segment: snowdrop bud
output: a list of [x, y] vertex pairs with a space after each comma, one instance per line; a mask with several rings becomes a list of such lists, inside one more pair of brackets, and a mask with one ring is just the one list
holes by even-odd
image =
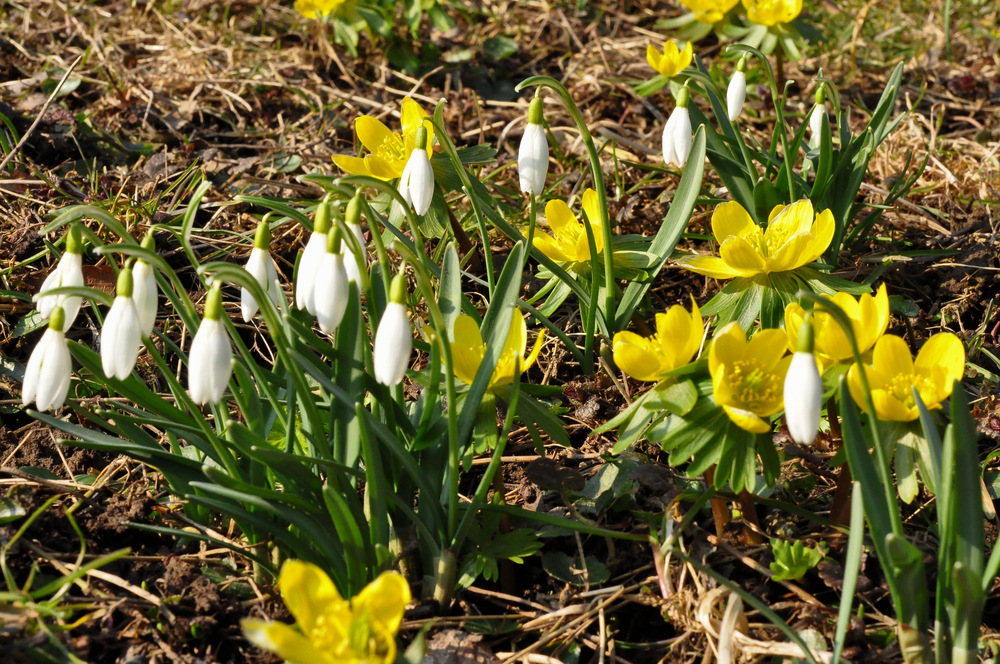
[[339, 325], [345, 313], [349, 295], [349, 284], [341, 248], [340, 229], [336, 225], [329, 231], [327, 249], [317, 273], [314, 295], [315, 314], [321, 330], [330, 335]]
[[410, 155], [399, 182], [399, 191], [407, 205], [411, 206], [418, 215], [425, 215], [430, 206], [434, 191], [434, 176], [427, 150], [427, 129], [422, 125], [417, 129], [415, 148]]
[[224, 314], [220, 287], [217, 283], [209, 292], [205, 308], [205, 316], [195, 335], [189, 354], [188, 368], [189, 391], [193, 401], [199, 405], [219, 402], [222, 398], [232, 373], [232, 351], [229, 338], [223, 318]]
[[518, 155], [518, 172], [521, 191], [532, 195], [541, 195], [544, 190], [548, 167], [549, 153], [547, 138], [543, 124], [542, 101], [540, 97], [534, 97], [529, 105], [528, 122], [521, 139]]
[[[276, 268], [269, 252], [270, 238], [270, 225], [266, 218], [258, 226], [255, 236], [254, 246], [246, 264], [245, 268], [262, 287], [270, 300], [277, 306], [281, 293], [280, 285]], [[258, 309], [258, 303], [249, 290], [242, 288], [241, 293], [241, 314], [244, 322], [249, 322], [254, 316]]]
[[316, 275], [326, 253], [327, 239], [327, 234], [330, 228], [330, 204], [329, 195], [317, 206], [313, 229], [299, 263], [296, 279], [295, 290], [295, 301], [297, 307], [315, 315], [315, 307], [313, 301], [313, 293], [316, 280]]
[[683, 168], [690, 153], [692, 141], [692, 130], [689, 113], [687, 108], [689, 94], [686, 87], [681, 89], [676, 106], [665, 125], [662, 140], [662, 148], [664, 160], [667, 165], [675, 165], [679, 168]]
[[819, 430], [820, 414], [822, 405], [823, 387], [821, 378], [813, 351], [813, 328], [811, 322], [807, 320], [799, 328], [797, 349], [789, 366], [784, 385], [784, 403], [786, 424], [793, 440], [802, 445], [812, 445]]
[[57, 304], [50, 313], [48, 327], [39, 342], [33, 350], [25, 369], [22, 391], [22, 404], [26, 406], [34, 401], [39, 411], [61, 408], [66, 399], [71, 376], [71, 359], [64, 332], [65, 316], [63, 308]]
[[727, 90], [727, 108], [729, 121], [734, 123], [741, 113], [746, 97], [746, 76], [745, 72], [746, 64], [746, 57], [743, 55], [737, 64], [736, 72], [734, 74]]
[[66, 236], [65, 251], [54, 269], [43, 282], [37, 298], [37, 309], [43, 318], [49, 318], [57, 305], [62, 307], [64, 312], [64, 332], [71, 326], [77, 315], [83, 299], [79, 296], [53, 295], [45, 295], [45, 292], [59, 287], [84, 285], [82, 266], [83, 241], [81, 227], [74, 223], [69, 229]]
[[393, 278], [390, 290], [390, 300], [379, 323], [375, 338], [373, 354], [375, 379], [378, 383], [389, 386], [394, 386], [401, 383], [408, 367], [412, 350], [412, 334], [405, 303], [406, 295], [404, 270]]
[[[154, 272], [152, 266], [142, 259], [138, 259], [132, 266], [132, 278], [133, 286], [132, 295], [139, 317], [139, 323], [140, 331], [143, 336], [149, 336], [155, 323], [158, 300], [158, 290]], [[155, 243], [150, 233], [143, 240], [140, 246], [155, 252]]]
[[360, 193], [356, 192], [346, 207], [345, 216], [345, 224], [356, 241], [361, 253], [360, 257], [354, 254], [349, 243], [343, 242], [342, 246], [345, 259], [345, 266], [349, 282], [359, 284], [361, 283], [360, 274], [362, 269], [367, 270], [367, 259], [365, 239], [360, 224], [361, 212]]
[[813, 109], [809, 117], [809, 126], [810, 136], [809, 143], [810, 147], [814, 149], [818, 148], [821, 138], [821, 130], [823, 123], [828, 121], [827, 111], [825, 105], [825, 86], [820, 84], [816, 91], [814, 98], [816, 105]]
[[106, 376], [124, 380], [130, 375], [135, 365], [141, 345], [141, 329], [139, 313], [134, 300], [133, 277], [130, 269], [123, 269], [119, 272], [115, 300], [105, 319], [101, 334], [101, 348], [102, 367]]

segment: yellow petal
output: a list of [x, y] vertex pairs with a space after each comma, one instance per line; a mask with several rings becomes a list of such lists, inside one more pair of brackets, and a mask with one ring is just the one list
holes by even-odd
[[888, 390], [882, 389], [872, 388], [872, 402], [875, 408], [877, 418], [886, 421], [901, 421], [899, 422], [911, 421], [919, 417], [919, 410], [914, 406], [911, 407], [904, 404]]
[[732, 323], [717, 332], [709, 351], [709, 367], [710, 373], [714, 378], [721, 367], [743, 359], [746, 342], [745, 336], [738, 324]]
[[557, 237], [564, 233], [569, 233], [575, 238], [583, 230], [581, 225], [566, 203], [561, 200], [555, 199], [548, 202], [545, 209], [545, 217], [549, 226]]
[[359, 140], [365, 148], [372, 152], [376, 152], [387, 139], [392, 140], [392, 132], [384, 123], [373, 117], [366, 115], [362, 115], [357, 118], [355, 122], [355, 130]]
[[768, 218], [768, 225], [772, 222], [774, 218], [778, 216], [787, 206], [783, 204], [779, 204], [774, 206], [770, 212]]
[[709, 277], [717, 279], [730, 279], [735, 277], [744, 276], [742, 272], [734, 269], [720, 258], [713, 256], [691, 256], [682, 258], [677, 261], [680, 267], [684, 268]]
[[768, 272], [781, 272], [795, 269], [809, 262], [809, 250], [813, 243], [813, 238], [809, 233], [792, 237], [775, 251], [768, 259], [766, 263]]
[[455, 376], [467, 384], [471, 385], [482, 361], [485, 349], [479, 328], [475, 321], [469, 316], [462, 314], [455, 319], [453, 334], [454, 340], [451, 344], [451, 350]]
[[379, 623], [388, 632], [395, 634], [401, 622], [406, 606], [411, 600], [410, 588], [404, 578], [396, 572], [384, 572], [366, 586], [356, 597], [352, 598], [351, 604], [357, 614], [366, 614]]
[[836, 224], [833, 216], [831, 210], [827, 209], [817, 215], [815, 222], [812, 229], [812, 234], [814, 238], [811, 252], [807, 262], [811, 262], [817, 260], [829, 247], [832, 241], [835, 230]]
[[712, 232], [718, 243], [723, 244], [730, 236], [744, 236], [751, 232], [756, 225], [745, 209], [737, 201], [732, 201], [718, 205], [713, 213], [711, 222]]
[[319, 648], [305, 636], [286, 624], [275, 622], [267, 622], [251, 619], [245, 619], [240, 623], [247, 639], [256, 646], [276, 654], [290, 664], [335, 664], [333, 653], [328, 650]]
[[875, 345], [873, 356], [873, 365], [879, 370], [889, 376], [895, 376], [900, 374], [909, 375], [914, 374], [914, 368], [912, 356], [906, 342], [900, 337], [893, 335], [884, 335]]
[[724, 405], [723, 408], [731, 420], [741, 428], [752, 433], [759, 434], [768, 432], [770, 429], [770, 424], [750, 411]]
[[946, 379], [946, 385], [937, 386], [946, 389], [950, 392], [952, 382], [961, 379], [964, 374], [965, 362], [964, 346], [958, 337], [950, 333], [940, 333], [932, 336], [920, 349], [914, 364], [915, 373], [921, 376], [934, 377], [934, 369], [940, 369], [939, 379], [942, 377]]
[[810, 232], [812, 228], [815, 217], [813, 205], [808, 199], [803, 199], [783, 209], [775, 215], [773, 209], [765, 233], [765, 238], [769, 247], [779, 248], [793, 236]]
[[764, 258], [760, 253], [759, 248], [740, 236], [731, 236], [721, 244], [719, 252], [722, 260], [741, 276], [750, 276], [764, 272], [766, 264]]
[[678, 54], [678, 71], [685, 69], [690, 65], [693, 59], [693, 48], [691, 42], [687, 41], [683, 49], [680, 50]]
[[658, 349], [650, 340], [628, 331], [623, 331], [615, 334], [613, 342], [613, 359], [618, 368], [628, 375], [637, 380], [644, 381], [655, 381], [660, 379], [660, 359], [658, 355]]
[[511, 318], [510, 327], [501, 352], [502, 356], [512, 354], [522, 358], [526, 349], [527, 337], [527, 328], [523, 313], [515, 310]]
[[848, 387], [851, 395], [856, 404], [863, 412], [867, 413], [867, 407], [860, 375], [861, 370], [858, 364], [854, 363], [848, 371], [847, 378]]
[[405, 161], [385, 159], [379, 156], [370, 154], [365, 157], [365, 163], [369, 173], [374, 177], [383, 180], [391, 180], [398, 179], [402, 175], [405, 165]]
[[601, 208], [597, 193], [593, 188], [588, 188], [584, 193], [582, 197], [582, 206], [587, 222], [591, 227], [595, 240], [596, 249], [599, 254], [603, 251], [603, 234], [601, 222]]
[[660, 354], [663, 358], [664, 370], [672, 370], [688, 362], [697, 350], [702, 334], [702, 329], [700, 324], [696, 329], [691, 315], [681, 305], [674, 305], [665, 313], [656, 315], [657, 338], [660, 346]]
[[648, 64], [659, 73], [659, 66], [662, 55], [652, 44], [647, 46], [646, 57]]
[[755, 359], [764, 369], [769, 371], [773, 369], [786, 353], [785, 334], [779, 329], [766, 329], [760, 331], [749, 340], [743, 353], [743, 357]]
[[279, 575], [278, 586], [286, 605], [302, 629], [307, 632], [312, 630], [320, 616], [324, 615], [330, 607], [344, 601], [329, 576], [317, 566], [300, 560], [290, 560], [285, 562]]
[[540, 353], [545, 337], [545, 330], [541, 329], [537, 335], [531, 351], [527, 358], [525, 360], [521, 368], [522, 373], [534, 365]]
[[554, 261], [559, 262], [567, 262], [576, 260], [575, 246], [572, 254], [565, 251], [564, 247], [548, 234], [542, 233], [536, 233], [532, 242], [533, 246], [539, 250], [549, 258]]
[[[797, 349], [798, 343], [798, 335], [799, 329], [805, 318], [806, 312], [804, 308], [797, 302], [791, 302], [786, 307], [784, 313], [784, 329], [786, 334], [787, 346], [788, 350], [793, 352]], [[814, 315], [814, 332], [819, 332], [816, 329], [816, 320]], [[818, 339], [816, 339], [816, 346], [819, 346]], [[816, 333], [816, 337], [820, 336]]]
[[337, 166], [350, 175], [370, 175], [365, 159], [346, 155], [336, 155], [331, 158]]

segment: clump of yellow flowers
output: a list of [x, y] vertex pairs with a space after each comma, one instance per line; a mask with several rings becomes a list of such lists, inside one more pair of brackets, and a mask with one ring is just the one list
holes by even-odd
[[747, 17], [750, 22], [770, 27], [791, 22], [801, 13], [803, 4], [801, 0], [742, 0], [743, 5], [747, 12]]
[[351, 599], [342, 598], [329, 576], [313, 564], [291, 559], [283, 565], [277, 585], [287, 606], [296, 620], [296, 626], [252, 619], [242, 620], [243, 632], [252, 643], [281, 657], [291, 664], [390, 664], [395, 661], [397, 648], [395, 640], [406, 606], [411, 600], [410, 589], [403, 577], [395, 572], [384, 572]]
[[304, 17], [313, 19], [322, 18], [337, 11], [341, 6], [345, 4], [346, 0], [296, 0], [295, 5], [295, 10]]

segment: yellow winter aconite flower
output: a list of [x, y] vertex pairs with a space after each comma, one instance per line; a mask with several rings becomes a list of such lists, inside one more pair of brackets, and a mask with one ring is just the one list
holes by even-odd
[[747, 12], [748, 19], [753, 23], [770, 27], [779, 24], [792, 22], [802, 11], [802, 0], [742, 0], [743, 5]]
[[275, 653], [291, 664], [391, 664], [396, 658], [395, 636], [411, 596], [409, 588], [402, 576], [394, 572], [384, 572], [350, 600], [342, 598], [331, 580], [319, 567], [303, 561], [291, 560], [284, 564], [279, 577], [278, 586], [284, 601], [297, 622], [298, 630], [288, 624], [250, 619], [242, 620], [242, 628], [247, 638], [257, 646]]
[[304, 17], [314, 19], [321, 18], [336, 11], [347, 0], [296, 0], [295, 4], [295, 8], [298, 13]]
[[656, 333], [651, 337], [642, 337], [632, 332], [624, 331], [615, 334], [613, 342], [613, 355], [616, 365], [629, 376], [642, 381], [657, 381], [665, 378], [665, 374], [691, 361], [699, 349], [704, 331], [702, 318], [696, 303], [692, 302], [692, 310], [689, 314], [681, 305], [674, 305], [666, 313], [656, 314]]
[[695, 19], [702, 23], [715, 23], [721, 21], [725, 14], [737, 4], [740, 0], [680, 0], [681, 4], [695, 13]]
[[789, 206], [778, 205], [770, 213], [766, 230], [762, 230], [738, 202], [732, 201], [719, 205], [713, 214], [711, 224], [713, 234], [719, 244], [719, 257], [709, 256], [688, 257], [679, 261], [681, 267], [718, 279], [753, 276], [759, 274], [790, 271], [817, 260], [829, 246], [836, 228], [831, 210], [826, 210], [817, 215], [810, 200], [801, 200]]
[[342, 170], [352, 175], [368, 175], [383, 180], [392, 180], [400, 177], [415, 146], [417, 129], [424, 123], [428, 133], [427, 142], [428, 150], [433, 138], [433, 129], [430, 122], [424, 122], [428, 115], [415, 101], [408, 97], [403, 100], [401, 110], [401, 119], [402, 133], [394, 133], [384, 124], [376, 118], [365, 115], [359, 116], [355, 122], [355, 128], [359, 141], [371, 154], [362, 158], [345, 155], [334, 156], [333, 160]]
[[[933, 336], [922, 346], [914, 360], [905, 341], [896, 335], [883, 335], [875, 345], [871, 364], [864, 367], [872, 394], [872, 401], [879, 420], [907, 422], [918, 419], [919, 413], [912, 390], [915, 388], [928, 409], [941, 408], [941, 402], [949, 397], [955, 380], [960, 380], [964, 372], [965, 358], [964, 348], [959, 338], [950, 333], [940, 333]], [[867, 412], [858, 364], [854, 364], [848, 372], [848, 385], [852, 396], [860, 408]]]
[[[591, 258], [586, 230], [563, 200], [550, 200], [545, 209], [545, 217], [554, 235], [543, 233], [536, 234], [533, 240], [533, 245], [553, 261], [559, 262], [588, 263]], [[597, 192], [589, 187], [584, 193], [582, 199], [582, 206], [586, 222], [593, 231], [597, 254], [601, 254], [603, 247], [603, 237], [599, 221], [600, 217], [599, 201]]]
[[753, 433], [765, 433], [771, 428], [764, 418], [775, 414], [782, 410], [784, 381], [792, 356], [785, 356], [785, 340], [783, 331], [775, 329], [761, 330], [748, 341], [738, 324], [730, 324], [715, 337], [709, 352], [709, 369], [712, 380], [714, 400], [724, 409], [731, 420], [740, 427]]
[[[822, 296], [841, 308], [850, 319], [855, 337], [861, 354], [868, 352], [885, 332], [889, 318], [889, 300], [884, 283], [875, 295], [863, 294], [857, 299], [846, 293], [840, 292], [832, 296]], [[847, 334], [832, 316], [821, 306], [815, 306], [812, 319], [815, 336], [815, 353], [822, 370], [833, 364], [852, 359], [852, 353]], [[789, 350], [796, 349], [799, 328], [806, 316], [806, 310], [796, 302], [792, 302], [785, 309], [784, 318]]]
[[652, 45], [647, 45], [646, 59], [651, 67], [664, 77], [671, 78], [690, 65], [693, 57], [693, 50], [691, 42], [687, 42], [683, 49], [679, 49], [677, 44], [671, 40], [667, 40], [664, 44], [662, 53]]
[[[511, 325], [498, 361], [489, 382], [488, 391], [493, 392], [498, 388], [513, 382], [516, 371], [518, 375], [532, 366], [538, 357], [544, 337], [544, 332], [540, 332], [529, 355], [525, 357], [527, 346], [527, 327], [523, 313], [515, 311], [511, 321]], [[455, 341], [450, 344], [455, 376], [468, 385], [472, 384], [486, 351], [486, 345], [483, 341], [479, 327], [471, 317], [463, 314], [455, 320], [453, 337]]]

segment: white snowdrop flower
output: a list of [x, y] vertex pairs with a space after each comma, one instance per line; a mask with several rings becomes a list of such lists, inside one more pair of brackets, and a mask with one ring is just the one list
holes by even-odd
[[733, 75], [727, 90], [727, 106], [728, 118], [731, 122], [735, 122], [741, 113], [745, 102], [747, 89], [746, 86], [746, 75], [745, 71], [746, 63], [746, 59], [744, 55], [738, 62], [736, 71]]
[[56, 306], [61, 306], [64, 313], [64, 332], [70, 327], [78, 314], [82, 301], [81, 296], [70, 296], [59, 294], [46, 295], [46, 291], [65, 286], [84, 286], [82, 267], [82, 253], [83, 249], [82, 232], [78, 224], [74, 224], [69, 228], [66, 238], [65, 251], [54, 269], [42, 283], [37, 299], [37, 309], [43, 318], [49, 318]]
[[134, 299], [133, 279], [131, 270], [123, 269], [119, 272], [115, 299], [105, 319], [101, 334], [100, 352], [103, 370], [106, 376], [124, 380], [130, 375], [136, 363], [141, 344], [141, 324], [140, 315]]
[[394, 386], [401, 383], [409, 365], [412, 348], [412, 333], [405, 303], [405, 278], [402, 270], [393, 280], [390, 291], [390, 300], [379, 322], [374, 342], [373, 357], [375, 378], [378, 383], [389, 386]]
[[664, 128], [662, 143], [663, 158], [667, 165], [673, 165], [683, 169], [690, 153], [692, 142], [692, 128], [689, 113], [687, 107], [689, 96], [686, 88], [682, 88], [678, 98], [677, 105], [671, 114]]
[[549, 159], [549, 148], [547, 138], [543, 124], [542, 101], [540, 97], [535, 97], [529, 104], [528, 121], [519, 145], [518, 158], [518, 172], [521, 191], [532, 195], [541, 195], [544, 191]]
[[216, 284], [209, 293], [206, 304], [204, 317], [194, 337], [188, 357], [188, 387], [192, 399], [198, 406], [221, 401], [232, 373], [232, 362], [233, 356], [229, 338], [223, 318], [225, 314], [222, 305], [220, 287]]
[[422, 124], [417, 130], [415, 148], [411, 153], [400, 179], [398, 187], [399, 192], [407, 204], [419, 215], [424, 215], [430, 207], [434, 191], [434, 176], [427, 150], [427, 130]]
[[812, 324], [808, 321], [803, 323], [799, 330], [797, 351], [793, 356], [786, 375], [783, 394], [786, 424], [793, 440], [802, 445], [812, 445], [819, 430], [823, 391], [823, 386], [816, 359], [813, 353], [813, 333]]
[[313, 301], [313, 294], [317, 273], [326, 253], [327, 239], [327, 234], [330, 228], [330, 204], [327, 197], [317, 207], [313, 230], [308, 240], [299, 263], [295, 286], [295, 297], [296, 307], [307, 311], [315, 316], [315, 307]]
[[809, 133], [810, 131], [809, 146], [816, 150], [820, 145], [822, 125], [828, 121], [827, 108], [822, 104], [818, 104], [812, 111], [809, 118]]
[[344, 258], [340, 247], [341, 241], [339, 228], [335, 226], [329, 231], [327, 250], [317, 273], [314, 294], [315, 313], [320, 329], [327, 334], [331, 334], [339, 325], [345, 313], [349, 296], [349, 285]]
[[361, 256], [355, 256], [347, 242], [342, 242], [342, 252], [345, 258], [345, 267], [349, 282], [358, 284], [360, 289], [361, 279], [361, 270], [367, 271], [367, 263], [366, 244], [360, 222], [360, 193], [356, 193], [346, 207], [345, 216], [345, 224], [361, 251]]
[[71, 358], [64, 331], [65, 315], [63, 308], [57, 304], [50, 312], [48, 327], [39, 342], [34, 348], [26, 366], [22, 388], [22, 404], [26, 406], [34, 401], [38, 410], [43, 411], [58, 409], [64, 404], [68, 391], [71, 375]]
[[[266, 219], [259, 224], [256, 232], [254, 246], [246, 264], [245, 268], [264, 290], [270, 300], [277, 306], [281, 295], [281, 289], [277, 271], [269, 252], [270, 238], [270, 225]], [[249, 322], [254, 316], [258, 310], [258, 303], [249, 290], [241, 288], [241, 312], [244, 322]]]
[[[149, 336], [155, 323], [158, 303], [158, 290], [153, 267], [143, 259], [139, 259], [132, 265], [132, 296], [139, 315], [139, 323], [140, 331], [143, 336]], [[151, 235], [147, 235], [142, 242], [143, 247], [155, 251], [155, 245]]]

